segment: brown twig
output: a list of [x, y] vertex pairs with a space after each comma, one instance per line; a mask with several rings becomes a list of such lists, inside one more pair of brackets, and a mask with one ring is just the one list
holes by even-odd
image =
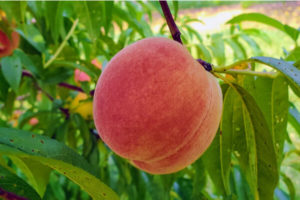
[[8, 192], [4, 190], [1, 188], [0, 189], [0, 198], [2, 197], [7, 200], [27, 200], [26, 198], [19, 196], [10, 192]]
[[167, 1], [163, 0], [164, 1], [159, 1], [160, 4], [168, 25], [170, 31], [174, 40], [182, 44], [181, 38], [180, 36], [181, 34], [174, 20], [169, 8]]
[[[163, 12], [167, 23], [170, 31], [172, 35], [173, 40], [174, 40], [182, 44], [181, 35], [181, 34], [174, 20], [169, 8], [167, 1], [163, 0], [160, 0], [159, 2], [161, 6]], [[209, 63], [201, 59], [197, 59], [198, 62], [203, 66], [205, 70], [210, 71], [212, 71], [212, 65]]]

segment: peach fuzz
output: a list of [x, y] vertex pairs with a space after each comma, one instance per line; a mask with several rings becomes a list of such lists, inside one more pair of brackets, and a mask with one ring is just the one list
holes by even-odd
[[218, 128], [222, 111], [222, 95], [220, 87], [215, 78], [200, 65], [189, 53], [184, 46], [179, 43], [169, 39], [158, 37], [154, 37], [141, 40], [125, 48], [115, 55], [102, 73], [98, 81], [95, 92], [93, 111], [95, 125], [103, 141], [117, 154], [129, 160], [135, 166], [147, 172], [154, 174], [166, 174], [178, 171], [193, 163], [210, 145]]

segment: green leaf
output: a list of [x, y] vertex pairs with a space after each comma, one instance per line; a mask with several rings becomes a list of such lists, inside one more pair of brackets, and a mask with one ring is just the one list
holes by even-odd
[[218, 65], [224, 65], [225, 63], [225, 50], [224, 41], [222, 37], [222, 34], [213, 34], [211, 40], [211, 46], [208, 47], [210, 47], [212, 52], [213, 52], [214, 57], [216, 60]]
[[58, 171], [79, 185], [95, 199], [118, 199], [118, 196], [108, 187], [98, 179], [98, 172], [88, 164], [86, 160], [75, 152], [63, 144], [57, 141], [44, 136], [39, 135], [29, 132], [16, 129], [6, 128], [0, 128], [0, 152], [6, 155], [19, 157], [20, 158], [25, 158], [36, 161]]
[[268, 57], [253, 57], [248, 60], [253, 61], [265, 64], [274, 68], [275, 69], [279, 70], [286, 78], [290, 80], [295, 87], [299, 90], [300, 90], [300, 70], [295, 67], [291, 64], [282, 60], [277, 59]]
[[104, 3], [103, 12], [104, 26], [106, 33], [107, 35], [109, 30], [109, 29], [112, 23], [111, 23], [114, 10], [114, 1], [104, 1], [106, 2], [102, 2]]
[[268, 35], [269, 34], [267, 34], [263, 31], [259, 29], [253, 28], [249, 28], [247, 29], [243, 29], [242, 32], [248, 35], [251, 35], [261, 39], [262, 40], [267, 43], [267, 44], [272, 42], [272, 41]]
[[179, 1], [173, 0], [172, 3], [173, 3], [174, 13], [174, 18], [176, 21], [178, 14], [178, 7]]
[[192, 199], [200, 199], [196, 197], [198, 197], [202, 196], [202, 190], [205, 188], [206, 184], [206, 178], [205, 167], [203, 162], [201, 158], [194, 162], [193, 164], [194, 170], [195, 168], [195, 173], [193, 185]]
[[1, 67], [3, 75], [6, 80], [14, 91], [17, 92], [21, 81], [22, 73], [22, 65], [20, 60], [18, 56], [14, 54], [11, 56], [2, 58], [1, 63]]
[[[288, 100], [288, 87], [286, 79], [282, 76], [279, 76], [274, 79], [267, 78], [263, 77], [258, 77], [254, 79], [253, 77], [246, 77], [245, 82], [246, 86], [245, 87], [249, 93], [251, 93], [262, 112], [267, 122], [273, 138], [274, 147], [277, 157], [278, 166], [280, 166], [283, 151], [283, 147], [286, 137], [287, 119], [289, 103]], [[248, 80], [251, 79], [251, 81]]]
[[289, 110], [288, 120], [292, 125], [298, 133], [300, 136], [300, 114], [298, 110], [294, 107], [290, 107]]
[[290, 200], [295, 200], [296, 198], [296, 194], [295, 187], [291, 179], [292, 178], [290, 178], [286, 175], [283, 173], [281, 173], [281, 175], [283, 179], [283, 180], [285, 183], [289, 191], [290, 195]]
[[2, 69], [0, 72], [0, 84], [1, 82], [0, 87], [0, 101], [3, 101], [3, 103], [6, 99], [8, 93], [9, 87], [9, 85], [5, 79], [2, 73]]
[[242, 34], [241, 36], [240, 34], [240, 38], [241, 38], [246, 41], [247, 44], [251, 47], [253, 51], [253, 55], [255, 56], [259, 56], [262, 55], [262, 54], [261, 50], [258, 44], [250, 37], [244, 34]]
[[26, 176], [31, 184], [37, 191], [41, 197], [43, 196], [47, 186], [49, 180], [49, 176], [52, 169], [48, 167], [39, 163], [39, 162], [25, 158], [19, 158], [12, 156], [11, 157], [12, 161], [19, 167]]
[[53, 84], [51, 85], [57, 84], [66, 80], [72, 76], [74, 72], [75, 71], [73, 71], [66, 67], [50, 67], [52, 68], [47, 68], [44, 72], [42, 80], [44, 82], [41, 84]]
[[212, 58], [208, 49], [203, 45], [199, 43], [199, 44], [196, 45], [197, 50], [197, 54], [198, 54], [200, 58], [208, 62], [211, 62]]
[[227, 24], [234, 24], [246, 21], [251, 21], [258, 22], [271, 26], [280, 30], [286, 33], [295, 41], [297, 40], [299, 33], [299, 31], [298, 30], [287, 25], [284, 25], [280, 22], [275, 19], [272, 18], [260, 13], [246, 13], [248, 14], [243, 14], [233, 17], [231, 20], [227, 21]]
[[64, 7], [71, 6], [67, 3], [69, 2], [65, 3], [64, 1], [46, 1], [45, 4], [45, 15], [46, 19], [45, 20], [47, 25], [47, 29], [51, 34], [53, 40], [56, 44], [58, 41], [59, 36], [62, 32], [62, 34], [65, 34], [65, 30], [63, 21], [63, 17]]
[[37, 67], [34, 63], [22, 50], [18, 49], [17, 48], [14, 52], [14, 54], [18, 56], [19, 57], [22, 64], [22, 65], [36, 77], [39, 77], [42, 73], [41, 69]]
[[296, 47], [296, 48], [289, 52], [289, 54], [285, 59], [285, 60], [290, 61], [296, 61], [300, 60], [300, 47]]
[[37, 50], [42, 53], [43, 52], [45, 51], [45, 41], [43, 37], [37, 28], [36, 28], [32, 25], [26, 24], [23, 26], [23, 30], [19, 29], [17, 29], [17, 32], [26, 40]]
[[193, 35], [195, 35], [198, 40], [198, 42], [201, 42], [202, 44], [203, 40], [201, 36], [195, 29], [190, 26], [186, 24], [182, 27], [184, 27], [189, 31], [187, 32]]
[[238, 40], [234, 40], [228, 39], [224, 41], [227, 43], [228, 43], [228, 45], [232, 48], [235, 60], [241, 60], [246, 58], [243, 50], [240, 45], [235, 42]]
[[241, 172], [240, 168], [239, 166], [235, 166], [233, 169], [232, 175], [231, 178], [235, 180], [232, 180], [232, 184], [235, 186], [231, 186], [235, 189], [235, 194], [238, 198], [236, 199], [241, 200], [247, 200], [254, 199], [253, 195], [250, 191], [249, 186], [246, 179], [245, 178]]
[[5, 106], [1, 108], [1, 112], [2, 112], [7, 115], [10, 116], [12, 114], [13, 110], [16, 97], [16, 93], [11, 90], [11, 91], [9, 90], [6, 97], [4, 105]]
[[220, 160], [222, 176], [223, 181], [225, 189], [227, 194], [230, 194], [229, 178], [231, 165], [231, 157], [233, 142], [233, 129], [232, 131], [233, 126], [232, 121], [233, 123], [233, 108], [235, 105], [233, 104], [236, 97], [235, 98], [235, 93], [233, 93], [231, 88], [229, 88], [226, 92], [224, 97], [223, 108], [223, 114], [220, 128], [222, 132], [221, 131], [220, 140]]
[[245, 105], [243, 105], [243, 115], [244, 123], [245, 137], [247, 149], [248, 156], [246, 157], [249, 159], [247, 167], [249, 171], [246, 172], [246, 177], [247, 177], [249, 181], [248, 180], [249, 185], [254, 197], [256, 198], [259, 196], [258, 192], [258, 166], [257, 155], [258, 153], [256, 148], [257, 146], [255, 138], [255, 131], [251, 120], [250, 115]]
[[256, 155], [251, 155], [250, 151], [250, 160], [253, 156], [256, 160], [257, 166], [251, 166], [255, 172], [257, 167], [257, 189], [260, 199], [273, 199], [273, 193], [278, 181], [278, 172], [276, 156], [272, 140], [272, 136], [262, 112], [259, 108], [252, 96], [244, 89], [238, 85], [234, 84], [233, 88], [239, 95], [243, 103], [245, 128], [246, 132], [246, 136], [254, 133], [254, 138], [248, 137], [247, 145], [251, 144], [255, 146], [256, 150], [255, 151]]
[[80, 114], [75, 114], [71, 116], [71, 120], [74, 124], [76, 127], [76, 128], [80, 130], [80, 133], [83, 139], [83, 156], [87, 157], [86, 156], [90, 153], [92, 147], [91, 134], [85, 120], [82, 118]]
[[27, 2], [25, 1], [15, 1], [7, 2], [1, 1], [0, 4], [0, 8], [4, 10], [9, 21], [10, 21], [13, 19], [15, 19], [17, 23], [17, 24], [21, 24], [25, 23], [25, 15], [27, 4]]
[[279, 76], [273, 80], [272, 89], [271, 103], [271, 107], [272, 129], [271, 130], [274, 140], [273, 139], [274, 144], [275, 152], [277, 156], [277, 160], [278, 166], [279, 168], [283, 157], [283, 152], [284, 142], [287, 136], [287, 130], [288, 110], [289, 106], [288, 97], [288, 86], [287, 82], [285, 78], [281, 76]]
[[0, 164], [0, 188], [6, 190], [4, 191], [10, 192], [19, 196], [24, 197], [31, 200], [39, 200], [41, 199], [36, 191], [22, 179], [20, 178], [16, 175], [12, 173], [7, 169], [4, 166], [3, 168]]
[[101, 13], [98, 12], [103, 10], [102, 9], [102, 2], [94, 1], [83, 1], [79, 2], [72, 2], [75, 11], [79, 19], [80, 24], [84, 25], [88, 31], [93, 41], [96, 39], [100, 32], [100, 27], [102, 23], [102, 20]]
[[220, 151], [220, 132], [218, 131], [212, 143], [202, 156], [201, 158], [205, 166], [205, 168], [214, 184], [216, 188], [218, 193], [224, 195], [226, 194], [226, 190], [223, 182], [221, 166]]
[[95, 73], [91, 70], [85, 66], [78, 64], [74, 62], [68, 61], [54, 61], [52, 65], [53, 67], [56, 66], [61, 66], [72, 69], [78, 69], [84, 72], [91, 77], [95, 79], [99, 78], [98, 77], [98, 74]]
[[129, 12], [127, 12], [123, 9], [118, 6], [115, 6], [114, 8], [115, 12], [115, 16], [118, 18], [123, 20], [127, 22], [129, 27], [130, 27], [136, 31], [141, 35], [139, 36], [145, 37], [144, 31], [143, 28], [139, 22], [136, 18], [134, 18], [127, 13]]

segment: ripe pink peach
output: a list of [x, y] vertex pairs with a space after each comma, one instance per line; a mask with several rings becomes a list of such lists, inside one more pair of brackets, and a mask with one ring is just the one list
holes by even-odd
[[99, 79], [95, 91], [93, 111], [95, 125], [101, 138], [115, 153], [129, 160], [135, 166], [147, 172], [154, 174], [164, 174], [176, 172], [193, 163], [210, 145], [218, 128], [222, 111], [222, 93], [220, 87], [215, 78], [200, 65], [189, 53], [184, 46], [179, 43], [169, 39], [158, 37], [141, 40], [125, 48], [115, 55], [109, 63]]

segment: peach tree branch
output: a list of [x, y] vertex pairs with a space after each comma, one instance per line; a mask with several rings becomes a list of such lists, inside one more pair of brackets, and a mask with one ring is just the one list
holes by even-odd
[[26, 198], [19, 196], [13, 193], [9, 192], [6, 191], [1, 188], [0, 189], [0, 198], [3, 197], [4, 199], [8, 199], [8, 200], [12, 199], [17, 200], [27, 200]]
[[174, 40], [182, 44], [181, 38], [180, 36], [181, 34], [174, 20], [168, 5], [167, 1], [163, 0], [158, 2], [160, 3], [160, 4], [165, 17], [167, 23], [170, 31], [172, 35], [173, 40]]
[[[161, 6], [163, 12], [168, 26], [172, 36], [173, 40], [174, 40], [182, 44], [181, 35], [181, 34], [175, 22], [168, 5], [167, 1], [163, 0], [160, 0], [159, 2]], [[207, 71], [211, 71], [213, 67], [211, 66], [213, 65], [201, 59], [197, 59], [198, 63], [200, 63]]]
[[58, 48], [55, 53], [51, 58], [51, 59], [47, 61], [47, 63], [43, 66], [46, 68], [51, 65], [54, 60], [55, 60], [62, 50], [66, 44], [69, 39], [72, 35], [77, 25], [79, 20], [77, 19], [76, 19], [73, 24], [71, 28], [66, 37]]

